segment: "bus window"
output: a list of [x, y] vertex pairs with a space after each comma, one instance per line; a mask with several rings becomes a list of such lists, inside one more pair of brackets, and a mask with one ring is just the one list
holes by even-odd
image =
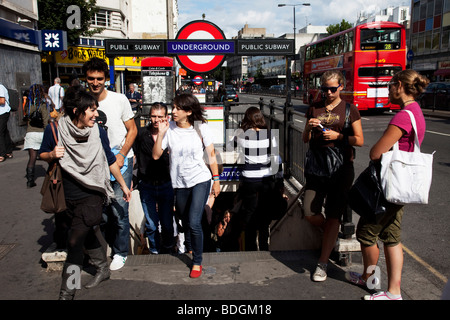
[[358, 69], [358, 76], [361, 77], [383, 77], [389, 76], [391, 77], [396, 73], [402, 70], [403, 69], [399, 66], [394, 66], [390, 67], [362, 67]]
[[360, 35], [361, 41], [361, 50], [396, 50], [400, 48], [401, 42], [401, 30], [397, 28], [392, 28], [388, 29], [361, 29]]
[[348, 51], [353, 51], [353, 44], [354, 38], [354, 34], [355, 33], [352, 32], [348, 33]]

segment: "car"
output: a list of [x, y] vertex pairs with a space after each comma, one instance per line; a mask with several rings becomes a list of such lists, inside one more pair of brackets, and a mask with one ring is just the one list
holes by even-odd
[[239, 97], [238, 95], [234, 89], [227, 89], [226, 92], [227, 92], [225, 101], [232, 102], [231, 104], [238, 105], [239, 103]]
[[450, 82], [433, 82], [428, 85], [426, 89], [423, 93], [419, 95], [418, 99], [419, 103], [422, 108], [433, 108], [433, 106], [438, 109], [450, 110]]

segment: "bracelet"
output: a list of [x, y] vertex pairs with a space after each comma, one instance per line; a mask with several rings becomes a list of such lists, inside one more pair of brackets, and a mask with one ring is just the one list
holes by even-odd
[[121, 155], [125, 160], [126, 158], [126, 156], [119, 152], [118, 154]]
[[213, 181], [219, 181], [219, 176], [213, 176]]

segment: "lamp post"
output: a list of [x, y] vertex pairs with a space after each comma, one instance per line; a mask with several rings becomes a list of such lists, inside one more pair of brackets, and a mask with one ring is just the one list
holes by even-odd
[[[296, 44], [296, 28], [295, 7], [298, 6], [310, 6], [310, 3], [303, 3], [299, 4], [278, 4], [278, 7], [292, 6], [293, 8], [293, 20], [294, 28], [293, 26], [294, 34], [294, 47], [295, 55], [297, 55]], [[294, 73], [296, 70], [296, 59], [294, 56]]]

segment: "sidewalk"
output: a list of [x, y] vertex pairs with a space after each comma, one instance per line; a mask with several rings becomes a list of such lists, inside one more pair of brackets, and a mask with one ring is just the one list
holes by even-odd
[[[174, 300], [180, 302], [187, 300], [225, 300], [231, 303], [246, 300], [360, 300], [368, 291], [347, 282], [344, 275], [347, 270], [362, 272], [361, 260], [355, 259], [349, 267], [342, 267], [330, 260], [327, 281], [318, 284], [311, 280], [320, 252], [316, 250], [302, 250], [299, 251], [204, 253], [203, 274], [199, 279], [189, 279], [190, 255], [143, 255], [129, 256], [125, 267], [112, 273], [111, 280], [101, 283], [97, 288], [89, 290], [83, 288], [74, 296], [78, 300]], [[0, 232], [0, 300], [54, 300], [58, 299], [61, 277], [60, 272], [47, 272], [40, 255], [52, 244], [53, 216], [46, 214], [39, 209], [41, 198], [40, 191], [47, 164], [39, 160], [36, 169], [37, 187], [26, 189], [25, 169], [28, 158], [26, 151], [18, 150], [24, 146], [18, 146], [14, 152], [14, 157], [0, 164], [0, 202], [2, 202]], [[404, 300], [419, 299], [439, 299], [441, 291], [426, 282], [429, 288], [420, 296], [406, 278], [403, 296]], [[381, 289], [385, 291], [387, 281], [383, 256], [379, 264], [381, 271]], [[82, 286], [92, 277], [88, 272], [82, 272]], [[405, 271], [411, 270], [411, 266], [405, 266]], [[295, 303], [288, 307], [295, 308]]]

